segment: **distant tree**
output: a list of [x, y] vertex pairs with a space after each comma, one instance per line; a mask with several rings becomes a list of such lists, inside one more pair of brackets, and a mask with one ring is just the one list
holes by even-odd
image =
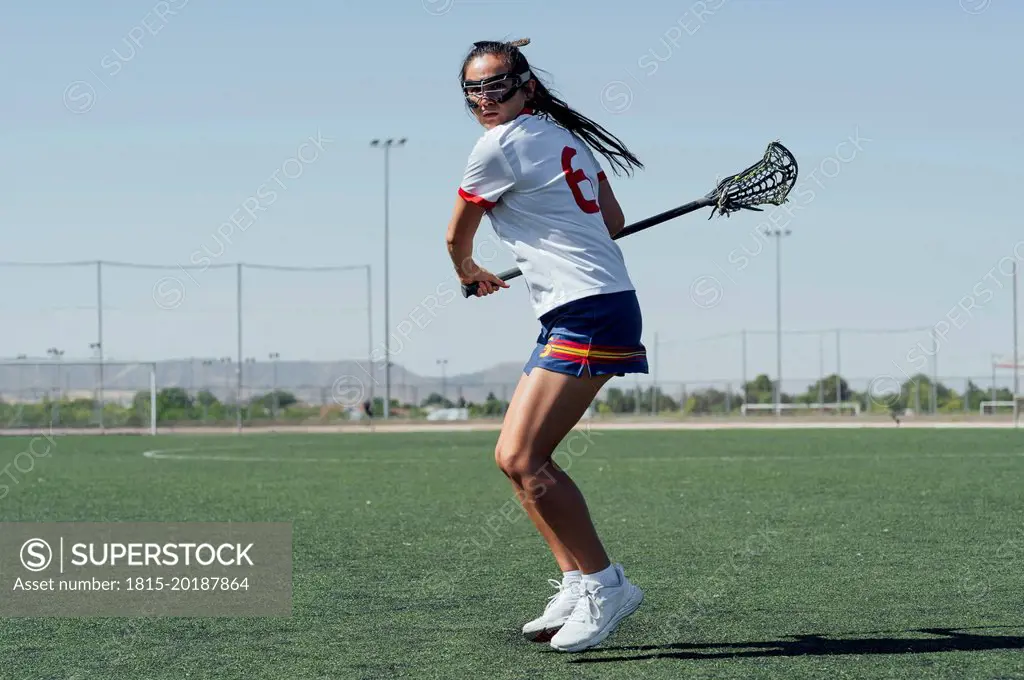
[[157, 394], [157, 407], [158, 413], [169, 409], [188, 410], [193, 406], [193, 399], [185, 389], [178, 387], [161, 389]]
[[453, 407], [453, 403], [437, 393], [431, 393], [428, 397], [421, 402], [421, 407], [438, 406], [444, 408], [449, 408]]
[[598, 401], [600, 411], [602, 403], [609, 413], [628, 413], [634, 411], [636, 403], [635, 394], [631, 392], [627, 394], [621, 388], [609, 388], [604, 399]]
[[690, 392], [683, 407], [684, 414], [711, 414], [716, 413], [723, 414], [739, 408], [743, 402], [742, 395], [713, 388], [707, 388]]
[[[927, 412], [931, 410], [933, 380], [923, 373], [918, 373], [903, 383], [900, 396], [903, 409], [912, 409]], [[951, 401], [961, 399], [957, 393], [940, 381], [934, 383], [936, 395], [936, 408], [942, 411], [945, 404]]]
[[213, 393], [208, 390], [201, 390], [198, 394], [195, 400], [199, 405], [208, 407], [219, 403], [219, 401]]
[[766, 374], [759, 374], [753, 381], [749, 381], [744, 386], [744, 392], [751, 403], [773, 403], [774, 399], [774, 384], [770, 377]]
[[[156, 416], [158, 421], [180, 421], [192, 419], [194, 402], [187, 391], [182, 388], [174, 387], [158, 391], [156, 397]], [[150, 393], [146, 391], [139, 391], [134, 395], [132, 406], [133, 418], [144, 424], [148, 419], [151, 407], [150, 400]]]
[[149, 391], [138, 391], [133, 397], [132, 404], [132, 408], [134, 411], [149, 410], [150, 406], [150, 395]]
[[996, 391], [996, 401], [1013, 401], [1013, 396], [1012, 391], [1008, 388], [1002, 388]]
[[[807, 391], [795, 398], [798, 403], [818, 403], [822, 397], [825, 403], [833, 403], [837, 402], [836, 393], [836, 373], [823, 378], [808, 386]], [[845, 380], [839, 377], [839, 401], [845, 402], [853, 400], [856, 396]]]
[[503, 415], [507, 407], [507, 403], [497, 399], [493, 392], [489, 392], [482, 406], [482, 414], [488, 416], [498, 416]]
[[293, 393], [281, 390], [276, 390], [253, 399], [251, 403], [258, 404], [268, 410], [273, 409], [274, 405], [274, 396], [277, 395], [277, 404], [280, 409], [284, 409], [299, 402]]
[[967, 400], [967, 408], [972, 410], [975, 409], [980, 409], [981, 402], [990, 400], [991, 392], [987, 390], [980, 389], [972, 380], [968, 380], [966, 393], [964, 398]]
[[725, 393], [713, 388], [707, 388], [709, 389], [697, 390], [690, 393], [684, 406], [684, 413], [689, 414], [709, 414], [716, 411], [724, 411]]

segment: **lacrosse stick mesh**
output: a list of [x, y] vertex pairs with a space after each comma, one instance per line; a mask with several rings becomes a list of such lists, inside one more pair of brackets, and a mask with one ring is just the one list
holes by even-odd
[[780, 205], [786, 202], [788, 195], [794, 187], [798, 172], [797, 160], [788, 149], [777, 141], [770, 144], [761, 160], [743, 171], [723, 180], [706, 198], [714, 200], [714, 207], [709, 218], [713, 217], [716, 211], [726, 216], [741, 209], [760, 211], [762, 209], [754, 206], [765, 204]]

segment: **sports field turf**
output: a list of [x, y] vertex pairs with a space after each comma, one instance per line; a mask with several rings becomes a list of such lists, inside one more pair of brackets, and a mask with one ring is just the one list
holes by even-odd
[[[492, 460], [494, 433], [109, 437], [65, 437], [11, 487], [0, 503], [1, 521], [289, 521], [294, 523], [294, 615], [290, 618], [206, 619], [0, 619], [0, 679], [76, 679], [546, 678], [1024, 678], [1024, 431], [847, 430], [672, 432], [596, 431], [575, 437], [560, 460], [582, 487], [609, 550], [648, 596], [643, 606], [600, 649], [564, 655], [520, 639], [518, 628], [542, 609], [557, 571]], [[25, 449], [28, 439], [0, 438], [0, 468]], [[176, 449], [173, 460], [143, 457], [151, 449]]]

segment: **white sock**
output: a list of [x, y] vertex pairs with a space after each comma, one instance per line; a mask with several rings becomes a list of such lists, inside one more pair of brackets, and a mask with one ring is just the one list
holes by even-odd
[[567, 585], [571, 583], [580, 581], [582, 577], [582, 572], [579, 570], [564, 571], [563, 574], [562, 584]]
[[592, 574], [583, 574], [583, 578], [585, 582], [589, 582], [601, 585], [605, 587], [612, 587], [620, 585], [619, 576], [614, 564], [610, 564], [606, 569]]

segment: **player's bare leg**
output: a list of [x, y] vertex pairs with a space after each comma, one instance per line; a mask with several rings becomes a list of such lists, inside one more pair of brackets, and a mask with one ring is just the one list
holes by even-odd
[[[535, 642], [548, 642], [560, 629], [572, 613], [583, 593], [582, 574], [574, 556], [543, 517], [536, 503], [530, 500], [530, 496], [523, 484], [526, 480], [506, 469], [514, 458], [512, 444], [522, 441], [521, 423], [526, 422], [526, 414], [522, 410], [536, 407], [535, 402], [530, 399], [531, 377], [523, 374], [514, 392], [505, 415], [503, 426], [495, 451], [496, 462], [510, 480], [525, 511], [547, 544], [562, 572], [561, 580], [549, 579], [548, 583], [558, 590], [550, 598], [542, 614], [524, 625], [522, 631], [525, 638]], [[577, 422], [578, 418], [564, 426], [562, 435], [553, 435], [553, 442], [548, 453], [548, 465], [555, 466], [550, 457], [558, 443]], [[544, 371], [536, 368], [531, 373], [535, 376]], [[591, 401], [600, 386], [592, 390]]]
[[[572, 555], [540, 514], [535, 504], [527, 501], [525, 490], [516, 479], [509, 477], [524, 510], [547, 544], [562, 572], [562, 579], [548, 579], [548, 583], [557, 590], [550, 598], [542, 614], [524, 625], [522, 631], [525, 638], [535, 642], [549, 642], [572, 613], [582, 593], [582, 574]], [[505, 449], [506, 435], [512, 422], [517, 420], [517, 413], [525, 401], [523, 397], [527, 390], [528, 376], [523, 375], [517, 385], [505, 414], [503, 428], [496, 447], [496, 459], [500, 468], [502, 464], [502, 453]]]
[[643, 599], [643, 592], [625, 578], [621, 565], [611, 563], [594, 527], [583, 495], [570, 477], [553, 462], [552, 457], [557, 446], [578, 422], [602, 386], [610, 379], [611, 375], [575, 377], [535, 367], [517, 386], [516, 406], [509, 409], [496, 453], [498, 464], [520, 492], [523, 505], [539, 516], [538, 526], [548, 527], [556, 539], [548, 544], [564, 546], [581, 573], [579, 581], [563, 581], [544, 614], [524, 627], [523, 635], [536, 641], [550, 639], [553, 648], [568, 651], [578, 651], [597, 644], [613, 632], [621, 620], [637, 609]]
[[[559, 567], [563, 573], [578, 571], [579, 567], [571, 553], [559, 539], [551, 528], [540, 514], [535, 504], [526, 502], [525, 491], [519, 482], [514, 477], [509, 477], [526, 513], [549, 547]], [[496, 458], [499, 468], [502, 464], [502, 453], [505, 449], [506, 433], [510, 428], [509, 424], [517, 419], [516, 413], [524, 402], [522, 398], [527, 382], [528, 376], [523, 375], [517, 385], [505, 414], [503, 427], [496, 446]]]
[[516, 403], [509, 408], [496, 452], [497, 463], [522, 496], [523, 505], [539, 517], [539, 524], [554, 533], [554, 545], [563, 547], [569, 554], [559, 566], [576, 566], [587, 574], [609, 567], [609, 559], [594, 527], [583, 495], [568, 475], [550, 459], [558, 445], [579, 421], [600, 389], [611, 376], [576, 377], [550, 371], [537, 367], [521, 380], [514, 398]]

